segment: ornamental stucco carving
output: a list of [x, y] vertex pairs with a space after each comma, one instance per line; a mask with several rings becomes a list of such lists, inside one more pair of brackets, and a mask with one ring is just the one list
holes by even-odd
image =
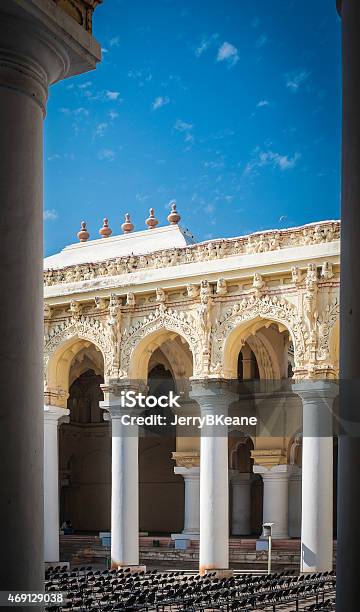
[[76, 265], [57, 270], [44, 270], [44, 282], [47, 287], [59, 284], [91, 280], [99, 277], [106, 276], [112, 277], [141, 270], [164, 268], [190, 263], [210, 261], [240, 255], [262, 253], [292, 247], [319, 244], [338, 240], [340, 236], [340, 222], [324, 222], [326, 223], [297, 228], [265, 232], [233, 239], [224, 239], [187, 246], [159, 251], [149, 254], [137, 256], [132, 255], [95, 263], [83, 264]]
[[134, 352], [138, 344], [148, 336], [153, 333], [162, 329], [175, 332], [179, 334], [186, 340], [193, 355], [194, 376], [201, 374], [202, 360], [202, 347], [201, 336], [197, 327], [191, 314], [183, 311], [179, 312], [165, 307], [161, 305], [144, 318], [140, 319], [123, 332], [121, 345], [120, 358], [121, 376], [125, 377], [131, 375], [130, 368], [131, 360]]
[[72, 317], [53, 326], [45, 337], [44, 354], [44, 363], [45, 377], [48, 365], [50, 359], [59, 348], [69, 340], [78, 338], [90, 341], [98, 347], [102, 353], [104, 361], [104, 369], [105, 375], [110, 375], [114, 358], [114, 347], [109, 333], [105, 326], [98, 320], [92, 317], [80, 316], [77, 320]]
[[306, 360], [308, 352], [308, 335], [305, 327], [300, 317], [296, 306], [284, 298], [275, 296], [266, 295], [261, 297], [257, 297], [253, 294], [238, 301], [229, 308], [226, 311], [219, 320], [213, 334], [213, 341], [211, 361], [211, 371], [227, 375], [223, 371], [223, 367], [225, 344], [231, 332], [244, 323], [259, 318], [266, 319], [281, 323], [288, 329], [292, 339], [294, 347], [294, 356], [295, 364], [300, 365]]
[[339, 300], [336, 297], [331, 303], [326, 306], [317, 321], [317, 336], [318, 340], [316, 357], [320, 361], [326, 361], [330, 359], [330, 341], [332, 332], [337, 321], [339, 320], [340, 310]]

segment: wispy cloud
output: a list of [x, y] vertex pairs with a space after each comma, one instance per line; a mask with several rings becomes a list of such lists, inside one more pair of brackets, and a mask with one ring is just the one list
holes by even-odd
[[265, 99], [264, 100], [260, 100], [255, 107], [260, 108], [264, 107], [269, 106], [269, 101]]
[[256, 48], [261, 48], [267, 43], [268, 39], [266, 35], [264, 34], [262, 34], [256, 39], [255, 44]]
[[311, 73], [305, 70], [300, 70], [302, 71], [294, 72], [286, 74], [286, 87], [291, 91], [296, 94], [299, 89], [308, 79]]
[[79, 107], [74, 109], [63, 107], [61, 109], [60, 107], [60, 112], [68, 116], [72, 115], [77, 116], [81, 115], [85, 116], [89, 116], [89, 110], [83, 107]]
[[105, 97], [107, 100], [114, 101], [118, 100], [120, 96], [120, 92], [107, 90], [105, 93]]
[[156, 110], [170, 103], [170, 98], [166, 96], [160, 96], [156, 97], [152, 104], [152, 110]]
[[192, 132], [194, 125], [179, 119], [174, 123], [174, 128], [177, 132], [184, 133], [185, 141], [186, 142], [190, 143], [194, 142], [194, 136]]
[[104, 134], [108, 126], [109, 125], [105, 122], [100, 122], [96, 127], [94, 131], [94, 136], [97, 137], [102, 137]]
[[206, 52], [209, 48], [216, 40], [218, 38], [218, 34], [216, 33], [210, 36], [205, 37], [203, 37], [200, 44], [199, 45], [195, 50], [195, 54], [198, 58]]
[[256, 149], [255, 152], [255, 156], [249, 161], [244, 170], [244, 175], [247, 176], [256, 174], [259, 169], [268, 166], [282, 170], [280, 171], [285, 171], [294, 168], [301, 157], [301, 153], [295, 152], [293, 156], [285, 155], [280, 154], [271, 150], [263, 151]]
[[56, 210], [54, 209], [49, 209], [44, 211], [43, 216], [44, 221], [50, 220], [53, 221], [57, 219], [58, 219], [58, 214]]
[[109, 42], [110, 47], [118, 47], [120, 42], [120, 37], [118, 36], [114, 36], [116, 37], [112, 37]]
[[147, 69], [143, 69], [139, 70], [129, 70], [127, 76], [138, 83], [139, 87], [143, 87], [146, 84], [152, 81], [153, 77], [152, 73]]
[[90, 87], [92, 83], [91, 81], [87, 81], [83, 83], [80, 83], [78, 86], [79, 89], [86, 89]]
[[228, 42], [224, 42], [218, 49], [217, 60], [219, 62], [226, 61], [230, 66], [234, 66], [239, 60], [238, 50], [235, 46]]
[[114, 161], [116, 154], [114, 150], [113, 149], [105, 148], [99, 151], [97, 155], [98, 159], [108, 161]]
[[109, 111], [108, 116], [109, 116], [111, 120], [116, 120], [114, 119], [118, 118], [119, 114], [115, 111], [111, 110], [113, 111]]

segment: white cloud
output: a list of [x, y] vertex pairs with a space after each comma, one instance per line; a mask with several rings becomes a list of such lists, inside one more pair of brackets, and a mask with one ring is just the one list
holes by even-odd
[[182, 120], [180, 120], [178, 119], [175, 124], [174, 127], [174, 129], [180, 132], [182, 132], [189, 131], [193, 129], [193, 124], [188, 123]]
[[137, 201], [142, 202], [144, 202], [149, 199], [150, 196], [147, 194], [137, 193], [135, 197]]
[[152, 104], [152, 109], [155, 110], [156, 110], [170, 103], [170, 98], [166, 96], [159, 96], [157, 97], [156, 97]]
[[[184, 139], [186, 143], [192, 144], [195, 140], [194, 136], [192, 132], [193, 128], [193, 124], [188, 123], [182, 120], [178, 119], [175, 123], [174, 126], [174, 130], [184, 134]], [[189, 147], [185, 150], [189, 150], [190, 147]]]
[[91, 81], [86, 81], [86, 82], [79, 84], [78, 87], [80, 89], [86, 89], [92, 85]]
[[201, 55], [207, 51], [214, 41], [218, 38], [218, 34], [214, 34], [208, 37], [203, 37], [201, 42], [199, 46], [195, 49], [195, 53], [196, 57], [200, 57]]
[[105, 95], [106, 99], [111, 101], [118, 100], [119, 96], [120, 96], [120, 92], [116, 91], [112, 91], [108, 90], [105, 93]]
[[105, 149], [100, 150], [97, 155], [100, 160], [112, 161], [114, 160], [116, 155], [114, 150], [105, 148]]
[[77, 116], [81, 115], [85, 116], [89, 116], [89, 110], [83, 107], [79, 107], [74, 109], [70, 109], [65, 107], [63, 107], [59, 109], [61, 110], [59, 111], [68, 116], [72, 115]]
[[44, 221], [51, 220], [55, 220], [58, 218], [58, 214], [56, 210], [54, 209], [49, 209], [44, 211], [43, 216]]
[[116, 119], [119, 115], [116, 111], [109, 111], [108, 116], [109, 114], [110, 119], [112, 120]]
[[239, 60], [238, 50], [235, 46], [227, 42], [225, 42], [219, 47], [217, 57], [217, 61], [227, 61], [230, 66], [234, 66]]
[[151, 82], [153, 77], [152, 73], [147, 69], [142, 69], [144, 70], [130, 70], [128, 73], [128, 78], [132, 79], [138, 83], [139, 87], [142, 87], [147, 83]]
[[216, 160], [208, 161], [204, 162], [203, 164], [205, 168], [215, 169], [219, 169], [223, 168], [225, 164], [223, 159], [218, 159], [220, 160]]
[[265, 107], [269, 105], [269, 101], [264, 99], [265, 100], [260, 100], [257, 105], [257, 108]]
[[267, 39], [268, 40], [266, 35], [262, 34], [257, 39], [255, 43], [256, 48], [261, 48], [267, 43]]
[[110, 47], [115, 47], [119, 46], [120, 41], [120, 37], [118, 36], [111, 38], [109, 42]]
[[305, 83], [309, 77], [310, 73], [304, 70], [302, 70], [296, 73], [290, 73], [286, 75], [286, 87], [292, 91], [294, 93], [296, 93], [301, 85]]
[[293, 169], [301, 157], [300, 153], [296, 152], [292, 157], [287, 155], [282, 155], [276, 152], [270, 151], [272, 150], [262, 151], [256, 150], [256, 156], [245, 166], [244, 175], [251, 175], [256, 174], [257, 170], [264, 167], [269, 166], [280, 169], [282, 171]]
[[104, 122], [97, 124], [95, 131], [94, 130], [94, 135], [97, 137], [102, 137], [104, 134], [108, 126], [109, 125], [105, 122]]

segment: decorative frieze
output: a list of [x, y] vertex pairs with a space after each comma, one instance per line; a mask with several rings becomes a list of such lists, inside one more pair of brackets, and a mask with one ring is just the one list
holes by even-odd
[[147, 255], [121, 257], [100, 262], [82, 264], [71, 266], [56, 270], [45, 270], [44, 275], [45, 286], [51, 286], [63, 283], [86, 281], [104, 276], [116, 276], [142, 270], [156, 269], [198, 262], [204, 262], [239, 255], [262, 253], [286, 248], [318, 244], [334, 241], [340, 239], [340, 222], [326, 222], [299, 228], [258, 233], [238, 238], [216, 240], [183, 247], [158, 251]]

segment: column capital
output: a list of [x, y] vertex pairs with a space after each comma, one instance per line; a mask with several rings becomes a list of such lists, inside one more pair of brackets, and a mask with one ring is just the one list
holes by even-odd
[[124, 397], [127, 392], [134, 394], [140, 393], [146, 395], [148, 388], [142, 381], [130, 381], [127, 379], [112, 379], [101, 385], [101, 388], [104, 394], [104, 401], [99, 402], [99, 406], [109, 414], [111, 419], [115, 418], [119, 418], [124, 414], [130, 414], [134, 415], [141, 414], [145, 409], [145, 407], [140, 407], [138, 404], [133, 407], [125, 406]]
[[[172, 453], [172, 459], [176, 461], [176, 469], [181, 469], [198, 468], [200, 465], [200, 451], [176, 451]], [[179, 471], [175, 473], [180, 473]]]
[[68, 416], [70, 413], [70, 411], [59, 406], [49, 405], [44, 405], [44, 421], [47, 422], [52, 422], [56, 424], [57, 424], [59, 420], [63, 418]]
[[181, 467], [175, 466], [174, 469], [174, 473], [178, 475], [181, 475], [184, 479], [185, 480], [194, 480], [198, 481], [200, 478], [200, 467]]
[[237, 386], [237, 381], [234, 381], [226, 379], [191, 379], [191, 386], [190, 397], [198, 402], [201, 411], [208, 410], [222, 412], [227, 411], [231, 403], [236, 402], [239, 398]]
[[292, 386], [293, 392], [299, 396], [305, 403], [321, 400], [332, 402], [339, 394], [339, 383], [336, 381], [313, 379], [304, 379], [295, 382]]
[[45, 2], [41, 0], [5, 0], [1, 3], [0, 36], [2, 42], [0, 53], [0, 86], [25, 94], [33, 100], [45, 114], [48, 86], [67, 77], [94, 69], [101, 58], [100, 46], [90, 34], [65, 12], [53, 2]]
[[292, 475], [293, 471], [293, 466], [286, 464], [276, 465], [272, 467], [266, 467], [262, 465], [255, 465], [253, 468], [254, 473], [261, 475], [263, 479], [275, 480], [280, 479], [288, 479]]
[[44, 405], [49, 406], [57, 406], [66, 409], [67, 405], [67, 400], [69, 396], [69, 393], [60, 387], [52, 388], [45, 386], [44, 393]]
[[251, 451], [251, 458], [254, 459], [256, 465], [253, 467], [260, 467], [265, 469], [269, 469], [281, 466], [286, 465], [287, 461], [286, 450], [284, 449], [278, 449], [259, 449]]

